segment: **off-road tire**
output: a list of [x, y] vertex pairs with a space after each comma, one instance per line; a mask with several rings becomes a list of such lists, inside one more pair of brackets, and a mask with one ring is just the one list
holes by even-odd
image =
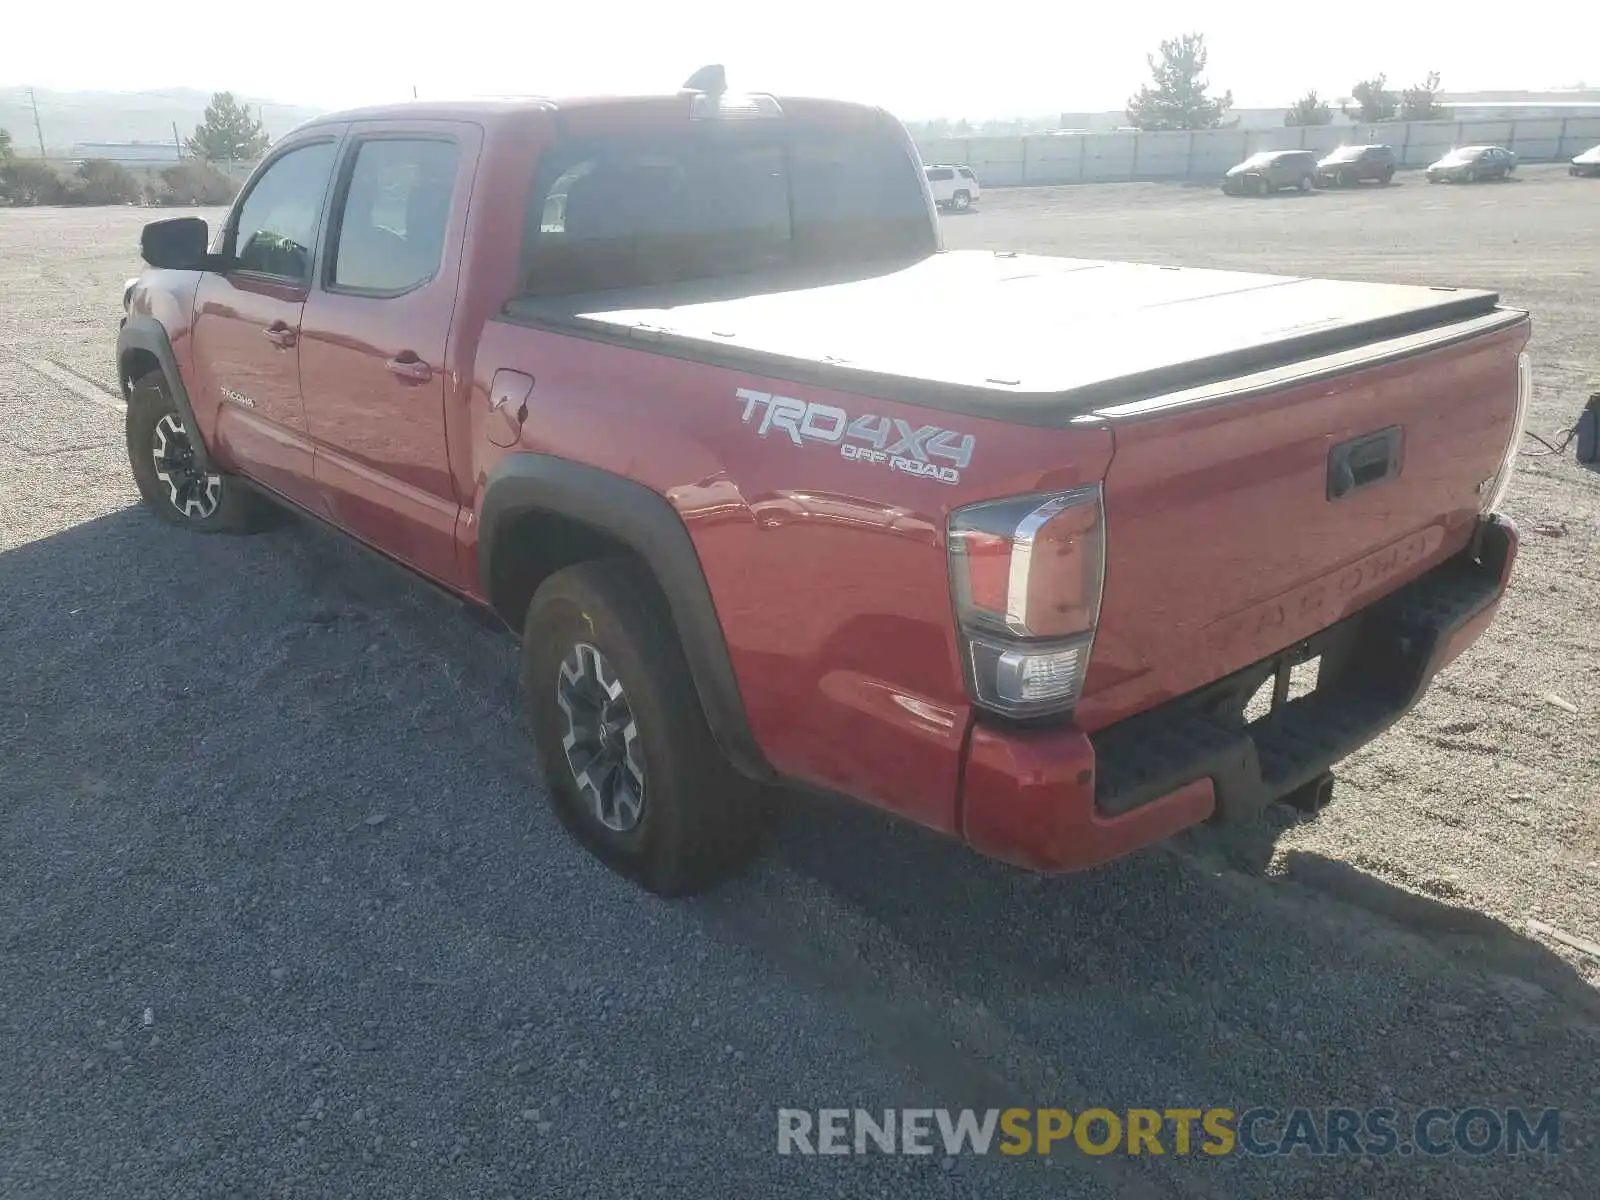
[[[714, 742], [664, 601], [643, 567], [616, 557], [582, 563], [552, 574], [535, 592], [524, 622], [522, 669], [525, 698], [551, 805], [561, 824], [608, 866], [658, 895], [683, 895], [704, 889], [746, 865], [758, 847], [766, 809], [759, 787], [737, 775]], [[618, 806], [606, 812], [602, 789], [577, 764], [584, 759], [573, 711], [574, 664], [603, 665], [601, 684], [612, 684], [625, 710], [621, 719], [636, 727], [622, 771], [636, 752], [641, 760], [635, 824], [617, 829]]]
[[[212, 533], [255, 533], [278, 524], [283, 518], [282, 510], [229, 474], [201, 471], [193, 464], [193, 444], [199, 433], [188, 428], [181, 411], [173, 399], [163, 372], [157, 370], [145, 374], [131, 385], [125, 423], [125, 437], [131, 472], [143, 502], [159, 518], [189, 530]], [[186, 470], [180, 463], [191, 464]]]

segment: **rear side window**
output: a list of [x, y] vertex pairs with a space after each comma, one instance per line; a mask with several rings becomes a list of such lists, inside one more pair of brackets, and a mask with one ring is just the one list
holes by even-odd
[[954, 180], [954, 170], [947, 168], [933, 168], [926, 172], [929, 182], [944, 182]]
[[884, 133], [839, 135], [818, 131], [773, 129], [763, 123], [760, 128], [715, 126], [660, 135], [594, 139], [559, 148], [539, 170], [528, 214], [524, 266], [525, 295], [552, 295], [676, 282], [790, 267], [850, 263], [933, 252], [936, 240], [915, 162], [899, 139]]
[[321, 142], [289, 151], [269, 165], [238, 208], [233, 237], [236, 269], [301, 282], [308, 281], [318, 222], [333, 165], [335, 148], [333, 142]]
[[365, 140], [358, 147], [339, 206], [329, 286], [335, 289], [394, 294], [410, 290], [434, 277], [440, 266], [457, 173], [458, 147], [450, 140], [386, 139]]

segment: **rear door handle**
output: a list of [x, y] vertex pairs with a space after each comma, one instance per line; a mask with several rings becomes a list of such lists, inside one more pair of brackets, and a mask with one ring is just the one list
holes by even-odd
[[295, 345], [298, 335], [298, 331], [281, 322], [275, 322], [274, 324], [264, 329], [263, 333], [267, 339], [280, 348], [289, 348]]
[[405, 352], [400, 355], [388, 359], [386, 364], [391, 373], [406, 382], [426, 383], [432, 378], [432, 367], [409, 352]]

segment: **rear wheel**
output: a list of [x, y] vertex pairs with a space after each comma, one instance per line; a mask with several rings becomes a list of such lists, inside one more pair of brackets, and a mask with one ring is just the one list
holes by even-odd
[[971, 202], [970, 193], [965, 190], [955, 192], [951, 202], [952, 207], [955, 211], [962, 212], [966, 211], [970, 208]]
[[655, 893], [675, 895], [701, 890], [746, 863], [757, 848], [764, 808], [756, 787], [736, 775], [714, 742], [665, 605], [647, 572], [625, 559], [586, 562], [555, 573], [535, 593], [525, 621], [522, 657], [526, 700], [551, 805], [564, 826], [603, 862]]
[[1313, 184], [1313, 180], [1311, 176], [1302, 176], [1297, 184], [1298, 190], [1303, 193], [1309, 192], [1312, 188]]
[[1380, 184], [1386, 186], [1392, 182], [1394, 174], [1394, 168], [1388, 167], [1383, 170], [1379, 177]]
[[172, 396], [163, 372], [156, 370], [132, 383], [125, 423], [125, 435], [131, 471], [143, 502], [161, 519], [200, 532], [249, 533], [271, 527], [281, 519], [281, 511], [264, 498], [245, 487], [236, 478], [201, 466], [196, 447], [198, 434], [190, 429]]

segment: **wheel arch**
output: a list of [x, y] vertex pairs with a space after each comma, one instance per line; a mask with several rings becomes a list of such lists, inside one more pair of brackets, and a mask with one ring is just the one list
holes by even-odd
[[165, 377], [170, 395], [180, 411], [201, 465], [210, 470], [214, 465], [199, 426], [165, 328], [154, 317], [136, 313], [125, 321], [119, 333], [117, 347], [117, 375], [124, 400], [131, 400], [131, 385], [151, 369], [160, 369]]
[[666, 603], [710, 731], [730, 763], [744, 776], [768, 782], [776, 778], [750, 728], [720, 620], [694, 544], [680, 515], [666, 498], [646, 486], [595, 467], [548, 455], [520, 453], [506, 457], [488, 476], [479, 515], [478, 566], [480, 588], [492, 611], [519, 636], [534, 590], [555, 571], [595, 558], [624, 555], [641, 562]]

